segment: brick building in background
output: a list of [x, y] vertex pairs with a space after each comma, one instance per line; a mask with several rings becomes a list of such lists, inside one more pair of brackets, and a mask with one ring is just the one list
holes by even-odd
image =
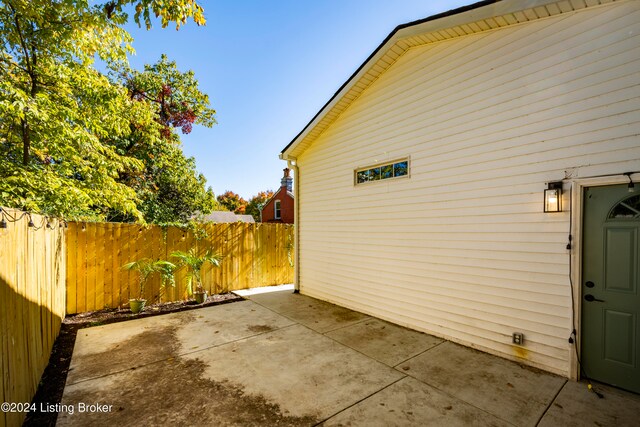
[[261, 222], [266, 223], [294, 223], [294, 196], [292, 192], [293, 179], [290, 175], [290, 170], [285, 167], [284, 173], [279, 190], [266, 202], [261, 211]]

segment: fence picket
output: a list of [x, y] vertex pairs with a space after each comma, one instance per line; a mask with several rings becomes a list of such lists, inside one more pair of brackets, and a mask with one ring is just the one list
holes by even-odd
[[[195, 246], [201, 255], [210, 247], [225, 256], [219, 268], [205, 267], [203, 271], [204, 286], [209, 292], [233, 290], [293, 282], [293, 268], [289, 263], [287, 246], [293, 235], [293, 226], [284, 224], [247, 224], [241, 223], [219, 224], [205, 224], [199, 233], [174, 227], [168, 227], [164, 230], [158, 226], [143, 228], [136, 224], [70, 223], [67, 232], [67, 258], [69, 265], [66, 271], [67, 307], [68, 314], [124, 305], [129, 299], [137, 296], [137, 275], [133, 272], [122, 271], [121, 267], [126, 263], [145, 257], [153, 259], [170, 259], [170, 254], [176, 250], [186, 251]], [[176, 272], [176, 287], [164, 290], [164, 301], [182, 300], [185, 292], [185, 269]], [[160, 293], [160, 277], [153, 277], [146, 286], [145, 296], [154, 303]]]

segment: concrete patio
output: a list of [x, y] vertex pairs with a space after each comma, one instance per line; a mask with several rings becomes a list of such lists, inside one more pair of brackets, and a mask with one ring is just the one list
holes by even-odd
[[316, 425], [331, 426], [350, 425], [373, 426], [413, 425], [505, 425], [530, 426], [637, 425], [640, 412], [640, 396], [601, 385], [597, 388], [606, 396], [601, 400], [582, 383], [578, 383], [410, 330], [346, 309], [287, 291], [251, 295], [247, 301], [79, 330], [58, 422], [60, 426], [111, 425], [137, 424], [144, 425]]

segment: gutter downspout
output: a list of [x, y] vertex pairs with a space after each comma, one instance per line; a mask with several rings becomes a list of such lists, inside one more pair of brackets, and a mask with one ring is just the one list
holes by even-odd
[[299, 221], [299, 199], [300, 177], [299, 169], [295, 158], [287, 157], [288, 168], [293, 170], [295, 179], [294, 194], [294, 293], [300, 293], [300, 262], [299, 233], [300, 228]]

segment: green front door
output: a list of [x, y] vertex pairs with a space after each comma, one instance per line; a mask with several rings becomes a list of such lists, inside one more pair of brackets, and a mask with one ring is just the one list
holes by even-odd
[[582, 314], [582, 361], [586, 374], [593, 379], [636, 392], [640, 392], [640, 277], [639, 273], [640, 257], [640, 193], [629, 193], [626, 185], [586, 188], [584, 194], [583, 267], [581, 296]]

